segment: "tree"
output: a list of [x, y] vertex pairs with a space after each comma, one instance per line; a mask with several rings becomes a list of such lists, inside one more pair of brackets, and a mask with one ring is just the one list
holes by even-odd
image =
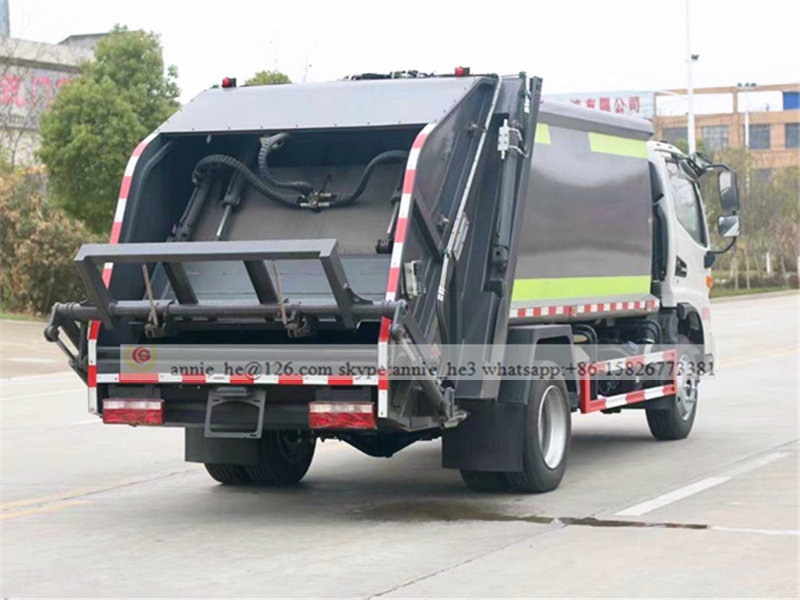
[[[714, 160], [729, 165], [738, 175], [741, 203], [740, 217], [742, 234], [737, 243], [736, 253], [740, 250], [751, 257], [753, 263], [764, 260], [764, 255], [768, 252], [774, 261], [791, 265], [800, 251], [798, 201], [800, 197], [800, 174], [797, 167], [776, 168], [768, 179], [760, 176], [752, 152], [744, 147], [722, 149], [714, 154]], [[706, 210], [713, 213], [709, 217], [709, 223], [713, 224], [717, 215], [722, 213], [713, 201], [706, 203]], [[716, 246], [726, 243], [712, 235]], [[731, 259], [731, 254], [720, 258], [725, 262]], [[716, 195], [712, 193], [711, 198], [716, 199]]]
[[49, 191], [55, 201], [70, 215], [84, 221], [94, 232], [107, 231], [112, 219], [121, 180], [128, 157], [136, 144], [172, 114], [178, 106], [177, 70], [172, 65], [165, 70], [159, 36], [151, 32], [129, 31], [126, 27], [116, 26], [109, 36], [97, 44], [94, 61], [83, 65], [80, 76], [64, 85], [51, 106], [43, 114], [40, 121], [42, 140], [39, 156], [45, 165], [49, 176]]
[[249, 86], [262, 85], [285, 84], [291, 83], [290, 77], [276, 70], [263, 70], [258, 72], [252, 77], [246, 80], [245, 84]]

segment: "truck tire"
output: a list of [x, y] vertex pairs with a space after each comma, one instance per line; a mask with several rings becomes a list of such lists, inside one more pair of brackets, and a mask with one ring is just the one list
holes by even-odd
[[693, 344], [686, 336], [678, 336], [679, 354], [676, 366], [678, 370], [676, 395], [671, 398], [668, 409], [646, 409], [646, 416], [649, 428], [653, 436], [659, 440], [672, 440], [685, 439], [690, 433], [696, 416], [698, 392], [699, 377], [693, 373], [687, 373], [687, 365], [697, 365], [698, 356], [687, 347]]
[[314, 454], [316, 439], [307, 432], [288, 430], [264, 431], [259, 442], [259, 462], [255, 465], [246, 465], [244, 469], [252, 482], [260, 485], [271, 486], [291, 485], [300, 481], [309, 469]]
[[[566, 467], [571, 435], [571, 413], [566, 385], [563, 376], [559, 375], [552, 378], [533, 381], [526, 411], [526, 426], [524, 434], [523, 457], [523, 471], [505, 474], [512, 490], [529, 493], [538, 493], [550, 491], [556, 488], [562, 480]], [[536, 362], [537, 366], [557, 368], [554, 363], [545, 362]]]
[[463, 481], [470, 490], [481, 492], [498, 492], [510, 490], [510, 485], [505, 473], [499, 472], [491, 472], [471, 471], [461, 470], [461, 476]]
[[217, 481], [223, 484], [232, 485], [240, 485], [250, 483], [250, 479], [247, 474], [243, 466], [239, 465], [223, 464], [205, 463], [205, 467], [210, 476]]

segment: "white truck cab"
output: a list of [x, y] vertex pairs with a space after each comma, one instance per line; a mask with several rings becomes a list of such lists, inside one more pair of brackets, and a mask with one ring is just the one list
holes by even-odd
[[[676, 147], [662, 141], [650, 141], [648, 145], [649, 160], [653, 168], [652, 175], [659, 179], [662, 194], [655, 207], [654, 229], [661, 228], [661, 239], [664, 247], [659, 250], [663, 253], [660, 292], [661, 308], [682, 308], [696, 313], [702, 326], [702, 340], [707, 360], [713, 360], [715, 352], [711, 319], [709, 293], [712, 285], [711, 270], [716, 255], [729, 250], [739, 232], [737, 213], [739, 205], [735, 176], [726, 166], [713, 164], [704, 157], [689, 157]], [[723, 210], [733, 214], [721, 217], [718, 226], [721, 236], [733, 239], [724, 250], [712, 250], [704, 202], [700, 189], [699, 180], [716, 172], [719, 179], [719, 192]]]

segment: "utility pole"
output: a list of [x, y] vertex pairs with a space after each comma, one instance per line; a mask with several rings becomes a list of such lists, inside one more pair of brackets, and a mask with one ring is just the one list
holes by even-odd
[[10, 29], [9, 6], [9, 0], [0, 0], [0, 39], [6, 38], [10, 37]]
[[749, 83], [737, 83], [737, 90], [745, 92], [742, 97], [744, 104], [744, 146], [749, 149], [750, 145], [749, 106], [747, 91], [751, 91], [756, 88], [756, 84], [751, 82]]
[[686, 10], [686, 48], [687, 82], [688, 113], [687, 128], [687, 138], [690, 155], [696, 151], [695, 120], [693, 101], [693, 93], [692, 70], [693, 62], [699, 58], [699, 55], [693, 55], [691, 51], [690, 18], [690, 0], [686, 0], [685, 6]]

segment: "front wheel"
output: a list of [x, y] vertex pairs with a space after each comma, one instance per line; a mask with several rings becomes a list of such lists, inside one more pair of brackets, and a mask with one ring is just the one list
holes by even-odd
[[[524, 434], [523, 457], [523, 471], [505, 474], [513, 490], [524, 492], [548, 492], [559, 486], [565, 472], [571, 437], [571, 414], [566, 384], [562, 376], [557, 376], [550, 379], [533, 381], [526, 411], [526, 426]], [[556, 370], [556, 365], [552, 363], [536, 363], [540, 367]]]
[[302, 479], [308, 470], [314, 455], [316, 439], [309, 433], [304, 431], [284, 430], [264, 431], [259, 442], [258, 464], [243, 466], [252, 483], [273, 486], [289, 485], [297, 483]]
[[646, 417], [650, 431], [655, 438], [661, 440], [676, 440], [686, 438], [692, 429], [696, 414], [699, 382], [699, 377], [696, 373], [697, 353], [692, 352], [692, 342], [684, 336], [678, 336], [678, 359], [676, 365], [677, 372], [676, 381], [676, 394], [669, 402], [668, 409], [646, 409]]

